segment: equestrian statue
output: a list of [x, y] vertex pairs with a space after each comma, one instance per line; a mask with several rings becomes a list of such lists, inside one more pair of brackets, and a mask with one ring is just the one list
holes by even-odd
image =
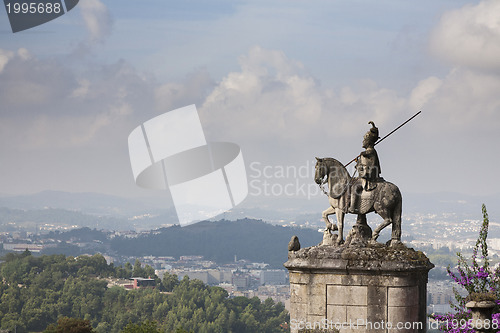
[[[325, 233], [329, 235], [334, 231], [338, 230], [338, 235], [335, 241], [337, 246], [344, 242], [343, 232], [345, 215], [349, 213], [358, 215], [357, 221], [351, 233], [355, 232], [363, 234], [362, 236], [374, 244], [382, 230], [392, 224], [391, 247], [401, 243], [401, 230], [402, 196], [397, 186], [381, 178], [381, 169], [378, 155], [375, 149], [375, 145], [384, 139], [416, 116], [419, 112], [400, 126], [380, 140], [378, 128], [370, 120], [371, 127], [364, 137], [362, 143], [363, 151], [351, 162], [356, 161], [356, 170], [354, 174], [358, 173], [357, 177], [351, 176], [344, 165], [334, 158], [316, 158], [317, 162], [315, 168], [315, 181], [322, 189], [324, 184], [328, 184], [328, 192], [324, 192], [328, 195], [330, 207], [323, 212], [322, 216], [326, 225]], [[366, 213], [375, 212], [383, 218], [383, 222], [372, 232], [366, 222]], [[328, 218], [331, 214], [336, 214], [337, 224], [333, 225]]]

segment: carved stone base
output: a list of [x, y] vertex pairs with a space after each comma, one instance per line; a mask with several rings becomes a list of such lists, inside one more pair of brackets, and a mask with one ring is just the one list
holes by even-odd
[[332, 234], [329, 229], [326, 229], [323, 233], [323, 241], [318, 245], [325, 246], [335, 246], [337, 243], [338, 235], [336, 234]]
[[362, 247], [366, 247], [370, 241], [372, 236], [372, 230], [367, 223], [366, 215], [358, 215], [356, 223], [351, 230], [347, 236], [345, 242], [346, 246]]
[[[365, 247], [351, 246], [316, 246], [302, 249], [289, 255], [289, 260], [283, 265], [289, 270], [291, 299], [290, 310], [290, 325], [292, 333], [297, 333], [309, 329], [338, 329], [342, 332], [385, 332], [425, 332], [426, 314], [426, 287], [428, 272], [433, 266], [424, 254], [407, 248], [403, 245], [395, 248], [379, 244], [369, 244]], [[412, 325], [411, 329], [395, 329], [398, 323]], [[352, 244], [356, 238], [354, 236], [350, 238]], [[391, 330], [387, 325], [393, 325]]]

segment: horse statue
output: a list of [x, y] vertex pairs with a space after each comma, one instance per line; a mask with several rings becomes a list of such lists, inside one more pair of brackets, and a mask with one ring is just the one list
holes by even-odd
[[[328, 232], [338, 230], [337, 244], [339, 245], [344, 241], [343, 237], [344, 221], [345, 214], [349, 213], [351, 201], [351, 193], [356, 190], [356, 194], [361, 196], [358, 214], [358, 221], [366, 221], [365, 214], [370, 212], [374, 212], [381, 216], [384, 220], [372, 233], [371, 240], [375, 242], [384, 228], [392, 224], [392, 228], [391, 245], [401, 242], [401, 229], [402, 197], [401, 193], [397, 186], [380, 178], [376, 183], [375, 188], [369, 191], [359, 191], [361, 179], [351, 177], [344, 165], [334, 158], [316, 158], [317, 162], [315, 168], [315, 182], [321, 186], [328, 182], [328, 194], [330, 207], [323, 212], [322, 216], [326, 224], [326, 229]], [[329, 216], [336, 213], [337, 221], [336, 227], [330, 222]]]

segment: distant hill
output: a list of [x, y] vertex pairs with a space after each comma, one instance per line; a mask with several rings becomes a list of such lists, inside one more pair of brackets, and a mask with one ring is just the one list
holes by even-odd
[[481, 206], [484, 202], [488, 210], [490, 216], [500, 216], [500, 194], [486, 195], [482, 196], [447, 192], [442, 192], [438, 193], [417, 194], [413, 193], [403, 193], [403, 212], [416, 213], [453, 213], [466, 215], [470, 215], [479, 219], [481, 216]]
[[164, 213], [173, 208], [169, 204], [165, 204], [165, 200], [161, 200], [157, 198], [127, 198], [97, 193], [72, 193], [60, 191], [44, 191], [34, 194], [14, 196], [6, 196], [0, 197], [0, 207], [4, 207], [14, 209], [30, 210], [45, 209], [50, 208], [77, 211], [95, 215], [130, 216], [148, 213]]
[[56, 226], [73, 226], [115, 230], [129, 230], [135, 227], [132, 222], [126, 219], [106, 216], [98, 216], [86, 214], [76, 211], [49, 208], [45, 209], [41, 209], [25, 210], [0, 207], [0, 230], [9, 231], [15, 230], [13, 223], [18, 227], [22, 227], [27, 231], [34, 232], [37, 227], [41, 227], [45, 224]]
[[[43, 191], [35, 194], [12, 196], [0, 196], [0, 207], [25, 210], [50, 208], [79, 211], [89, 214], [123, 216], [138, 215], [146, 212], [159, 214], [174, 210], [170, 198], [162, 197], [160, 192], [155, 192], [149, 197], [128, 198], [97, 193], [74, 193], [59, 191]], [[482, 196], [447, 192], [431, 193], [409, 193], [403, 191], [403, 199], [404, 207], [410, 212], [437, 211], [441, 213], [445, 211], [462, 212], [468, 212], [475, 209], [483, 203], [489, 206], [500, 206], [500, 193]], [[254, 213], [258, 215], [269, 215], [269, 217], [261, 217], [265, 219], [276, 219], [283, 215], [308, 213], [326, 209], [329, 200], [324, 196], [313, 197], [309, 200], [304, 198], [292, 197], [257, 197], [249, 196], [239, 205], [229, 213], [235, 216], [245, 213]]]
[[[34, 215], [39, 214], [47, 216], [49, 212], [54, 215], [57, 210], [88, 214], [99, 217], [109, 217], [123, 220], [116, 224], [119, 230], [127, 229], [154, 229], [165, 225], [178, 223], [175, 211], [172, 205], [171, 198], [156, 192], [147, 198], [126, 198], [95, 193], [72, 193], [57, 191], [44, 191], [39, 193], [28, 195], [0, 197], [0, 206], [8, 209], [25, 211], [32, 210], [39, 213], [27, 213]], [[328, 207], [328, 199], [324, 196], [319, 196], [308, 199], [295, 197], [262, 197], [248, 196], [242, 204], [212, 219], [217, 220], [223, 219], [234, 220], [247, 218], [264, 220], [270, 223], [281, 224], [294, 221], [298, 224], [308, 223], [320, 227], [324, 227], [321, 217], [321, 212]], [[441, 193], [419, 194], [403, 192], [403, 215], [416, 213], [429, 214], [453, 213], [464, 219], [476, 219], [480, 217], [481, 204], [485, 202], [492, 222], [500, 221], [500, 194], [481, 196], [453, 193]], [[80, 226], [103, 228], [114, 228], [112, 224], [93, 223], [84, 223]], [[0, 222], [3, 214], [0, 210]], [[62, 216], [70, 213], [61, 212]]]
[[276, 226], [257, 220], [243, 219], [233, 222], [224, 220], [215, 222], [202, 222], [186, 227], [175, 226], [161, 229], [146, 235], [131, 239], [127, 238], [114, 238], [111, 242], [111, 249], [123, 255], [134, 256], [169, 256], [178, 257], [182, 255], [202, 255], [205, 259], [214, 261], [218, 263], [225, 263], [233, 261], [235, 256], [239, 259], [246, 259], [256, 262], [263, 262], [277, 268], [283, 268], [282, 264], [287, 260], [287, 245], [293, 235], [297, 235], [303, 248], [318, 244], [322, 239], [322, 234], [315, 230], [310, 229]]

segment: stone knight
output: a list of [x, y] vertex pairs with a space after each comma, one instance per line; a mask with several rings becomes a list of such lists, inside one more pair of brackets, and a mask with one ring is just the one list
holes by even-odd
[[361, 181], [356, 183], [351, 192], [351, 202], [349, 212], [354, 213], [358, 213], [359, 211], [360, 198], [363, 191], [371, 191], [375, 189], [378, 181], [383, 179], [380, 177], [381, 171], [380, 163], [377, 152], [374, 147], [375, 144], [379, 138], [379, 132], [373, 121], [368, 122], [373, 126], [364, 136], [362, 146], [365, 150], [356, 158], [356, 170], [358, 171]]

